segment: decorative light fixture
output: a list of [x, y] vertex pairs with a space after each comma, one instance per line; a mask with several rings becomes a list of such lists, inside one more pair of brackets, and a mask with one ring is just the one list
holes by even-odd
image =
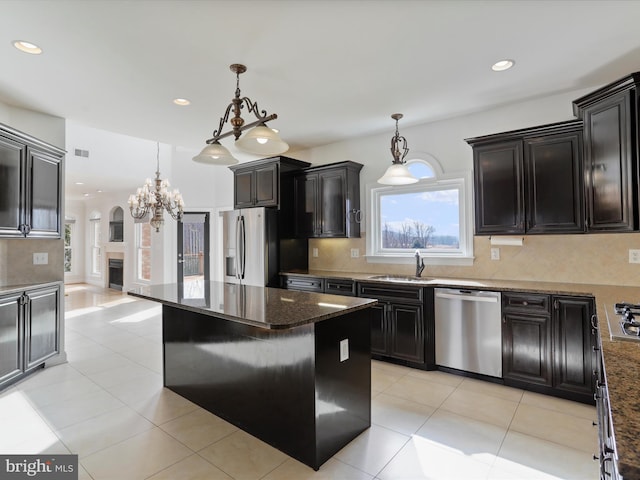
[[398, 120], [404, 116], [399, 113], [390, 115], [396, 122], [396, 129], [394, 137], [391, 140], [391, 152], [394, 159], [391, 166], [389, 166], [385, 173], [378, 181], [378, 183], [388, 185], [404, 185], [418, 182], [418, 179], [413, 176], [406, 166], [404, 159], [409, 151], [406, 139], [399, 134], [398, 125]]
[[132, 217], [136, 219], [141, 219], [151, 213], [152, 216], [149, 222], [159, 233], [160, 227], [164, 224], [163, 209], [167, 211], [173, 219], [178, 221], [182, 220], [184, 203], [182, 196], [176, 188], [172, 191], [167, 190], [170, 185], [167, 179], [162, 180], [160, 177], [159, 164], [159, 143], [157, 143], [157, 168], [155, 182], [148, 178], [142, 187], [138, 188], [136, 193], [129, 196], [128, 203]]
[[[247, 71], [247, 67], [240, 64], [232, 64], [229, 69], [236, 74], [236, 85], [235, 96], [227, 107], [225, 113], [221, 118], [218, 129], [213, 132], [213, 138], [206, 140], [207, 145], [193, 160], [200, 163], [219, 165], [231, 165], [239, 162], [231, 154], [219, 141], [231, 135], [235, 136], [235, 144], [239, 149], [249, 153], [268, 156], [281, 154], [287, 151], [289, 147], [287, 143], [283, 141], [275, 131], [266, 126], [267, 122], [278, 118], [276, 114], [268, 115], [265, 110], [260, 111], [257, 103], [246, 97], [242, 97], [239, 85], [239, 75]], [[257, 120], [245, 125], [244, 120], [240, 114], [244, 107], [255, 116]], [[231, 123], [232, 129], [222, 134], [222, 132], [225, 122]], [[242, 131], [252, 128], [241, 138]], [[233, 116], [229, 121], [229, 116], [233, 110]]]

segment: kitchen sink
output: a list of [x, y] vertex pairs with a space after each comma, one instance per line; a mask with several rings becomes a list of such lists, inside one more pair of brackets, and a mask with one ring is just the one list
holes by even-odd
[[428, 278], [411, 276], [399, 275], [392, 275], [386, 274], [388, 275], [377, 275], [367, 277], [373, 280], [378, 280], [396, 282], [415, 282], [428, 281]]

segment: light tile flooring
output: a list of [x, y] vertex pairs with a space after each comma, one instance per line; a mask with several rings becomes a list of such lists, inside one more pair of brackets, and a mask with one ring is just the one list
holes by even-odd
[[591, 458], [596, 449], [595, 409], [589, 406], [439, 372], [427, 372], [372, 361], [372, 427], [331, 458], [316, 472], [161, 386], [161, 306], [116, 292], [82, 285], [66, 286], [66, 344], [69, 363], [48, 368], [0, 393], [0, 453], [78, 453], [81, 479], [253, 480], [356, 479], [400, 480], [437, 479], [598, 479], [598, 466]]

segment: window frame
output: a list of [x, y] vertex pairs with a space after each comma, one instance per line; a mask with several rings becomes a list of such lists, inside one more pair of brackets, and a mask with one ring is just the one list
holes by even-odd
[[473, 241], [472, 192], [470, 191], [472, 183], [471, 171], [459, 172], [446, 175], [442, 173], [438, 166], [421, 159], [415, 159], [406, 163], [425, 163], [434, 173], [434, 177], [422, 178], [416, 183], [408, 185], [394, 186], [375, 184], [367, 186], [367, 201], [368, 205], [366, 259], [370, 263], [394, 263], [407, 264], [415, 262], [415, 249], [382, 249], [382, 229], [384, 225], [380, 217], [381, 213], [380, 202], [381, 197], [387, 194], [415, 193], [457, 189], [459, 197], [459, 221], [460, 235], [459, 248], [455, 250], [441, 249], [419, 249], [426, 265], [444, 265], [467, 266], [473, 265], [474, 256], [473, 251]]
[[[152, 268], [153, 264], [152, 259], [152, 226], [147, 222], [135, 222], [135, 272], [136, 282], [146, 284], [150, 284], [152, 280]], [[143, 265], [142, 267], [143, 257], [142, 252], [147, 249], [149, 253], [150, 268], [149, 269], [149, 278], [147, 279], [142, 277]], [[149, 246], [147, 247], [142, 246], [142, 236], [143, 234], [142, 229], [145, 225], [150, 229], [149, 234]]]
[[[64, 275], [72, 275], [76, 273], [74, 258], [74, 252], [75, 223], [75, 219], [71, 219], [67, 218], [64, 223], [63, 248], [63, 255]], [[68, 271], [66, 269], [66, 253], [68, 249], [70, 252], [69, 259], [70, 259], [69, 263], [70, 267]], [[66, 244], [66, 229], [69, 225], [69, 245]]]
[[100, 215], [92, 215], [89, 219], [89, 223], [90, 227], [89, 232], [90, 258], [90, 274], [97, 277], [101, 276], [103, 271], [102, 259], [101, 232], [102, 224]]

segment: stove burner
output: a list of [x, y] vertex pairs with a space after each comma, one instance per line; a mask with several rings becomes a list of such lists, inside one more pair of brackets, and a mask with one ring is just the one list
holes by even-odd
[[636, 320], [636, 315], [640, 315], [640, 305], [623, 302], [614, 304], [614, 309], [617, 314], [621, 315], [620, 325], [623, 332], [626, 335], [634, 337], [640, 337], [640, 321]]

